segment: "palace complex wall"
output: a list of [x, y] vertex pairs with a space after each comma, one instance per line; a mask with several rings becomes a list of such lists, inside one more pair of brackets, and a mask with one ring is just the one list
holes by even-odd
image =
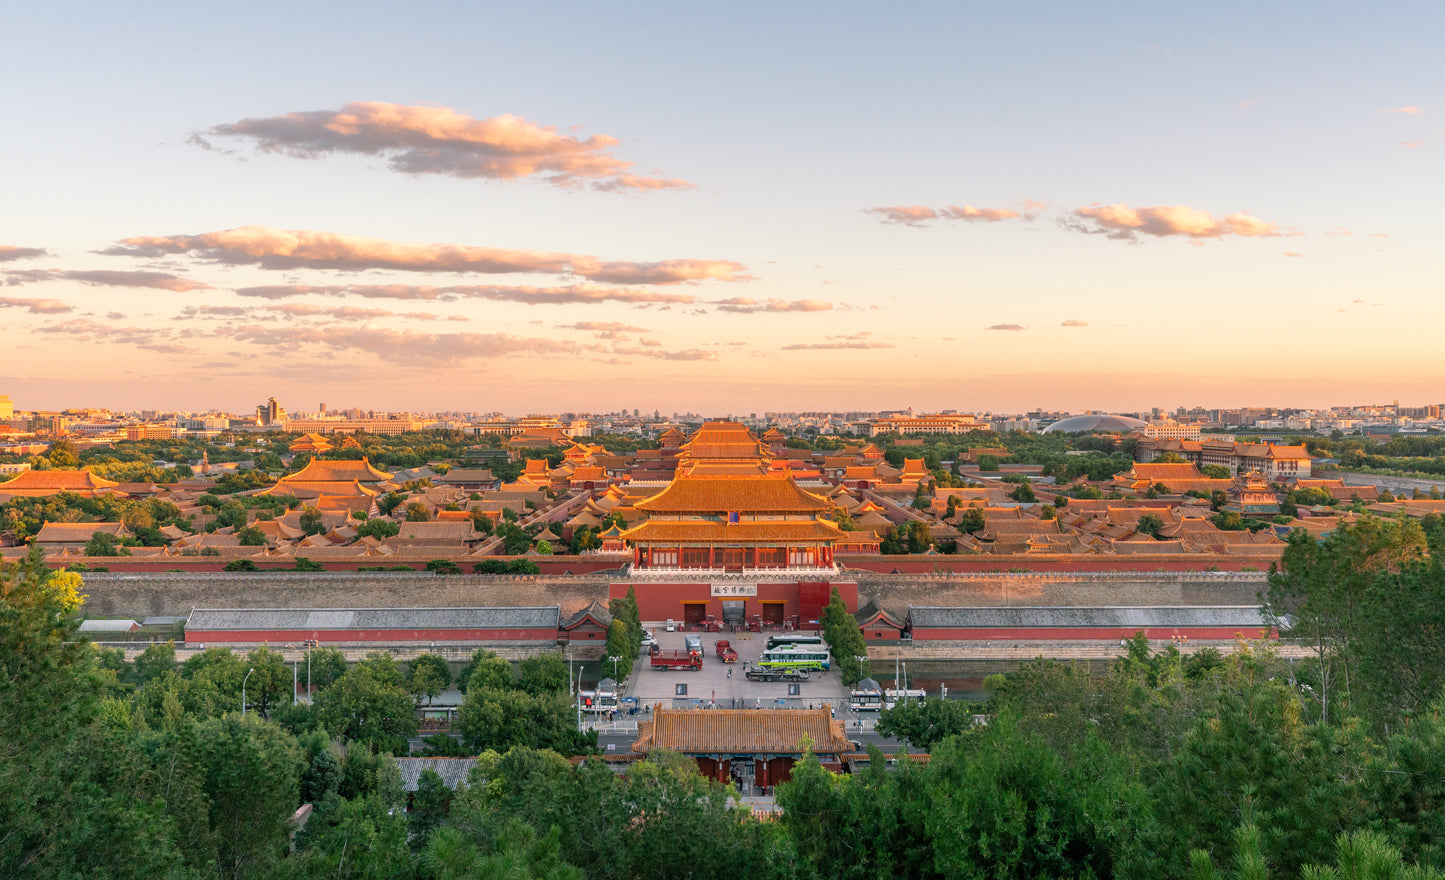
[[[163, 572], [131, 575], [89, 573], [84, 575], [85, 615], [92, 617], [188, 616], [193, 608], [310, 608], [560, 606], [564, 616], [597, 601], [605, 603], [617, 583], [625, 596], [626, 580], [605, 576], [505, 576], [386, 573], [331, 573], [263, 572], [232, 574]], [[1264, 573], [1198, 572], [1001, 573], [901, 575], [849, 572], [848, 581], [857, 581], [857, 603], [872, 601], [901, 615], [911, 606], [1049, 605], [1067, 606], [1252, 605], [1265, 587]], [[644, 619], [683, 618], [680, 603], [677, 613], [652, 617], [644, 611]]]

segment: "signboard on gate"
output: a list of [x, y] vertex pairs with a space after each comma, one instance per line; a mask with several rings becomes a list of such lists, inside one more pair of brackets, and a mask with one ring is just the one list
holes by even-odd
[[712, 583], [711, 588], [711, 597], [717, 598], [738, 597], [757, 597], [757, 583], [743, 584], [726, 584]]

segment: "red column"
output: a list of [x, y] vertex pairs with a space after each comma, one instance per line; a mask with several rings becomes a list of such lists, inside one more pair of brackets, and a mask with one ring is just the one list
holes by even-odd
[[716, 568], [715, 557], [716, 548], [713, 546], [709, 546], [709, 568], [711, 569]]

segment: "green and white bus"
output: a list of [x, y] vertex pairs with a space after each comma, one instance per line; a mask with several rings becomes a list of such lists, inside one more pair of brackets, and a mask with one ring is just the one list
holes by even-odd
[[807, 669], [828, 670], [830, 666], [830, 656], [826, 646], [798, 645], [781, 645], [763, 652], [758, 663], [760, 667], [776, 669]]

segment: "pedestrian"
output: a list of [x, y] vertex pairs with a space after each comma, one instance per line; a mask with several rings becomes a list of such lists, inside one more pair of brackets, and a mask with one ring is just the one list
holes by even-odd
[[731, 679], [732, 675], [732, 671], [733, 671], [731, 667], [729, 667], [727, 671], [727, 678]]

